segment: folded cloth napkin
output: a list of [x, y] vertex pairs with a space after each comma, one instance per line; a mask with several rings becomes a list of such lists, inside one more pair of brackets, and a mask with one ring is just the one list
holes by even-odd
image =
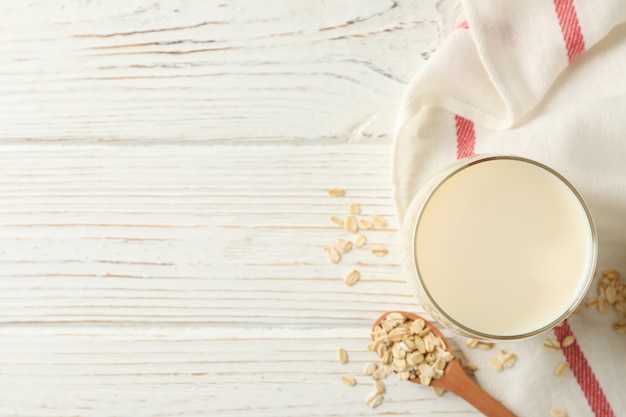
[[[599, 244], [598, 270], [613, 268], [626, 273], [626, 24], [626, 3], [619, 0], [596, 2], [585, 0], [464, 0], [461, 5], [459, 22], [407, 87], [397, 120], [393, 166], [394, 197], [400, 222], [415, 193], [435, 173], [460, 158], [482, 153], [505, 153], [531, 158], [554, 168], [568, 179], [586, 200], [595, 219]], [[613, 307], [605, 314], [583, 305], [579, 314], [573, 315], [560, 327], [528, 340], [496, 344], [492, 351], [465, 348], [465, 339], [459, 337], [457, 341], [465, 356], [479, 367], [475, 377], [480, 385], [519, 416], [550, 416], [551, 408], [560, 408], [570, 416], [626, 416], [626, 335], [612, 330], [613, 322], [625, 321]], [[519, 356], [514, 366], [501, 372], [493, 371], [487, 364], [500, 348]], [[549, 337], [562, 340], [572, 333], [575, 343], [550, 354], [543, 349], [544, 340]], [[569, 371], [558, 378], [554, 370], [562, 363], [569, 363]], [[597, 276], [587, 297], [597, 297]]]

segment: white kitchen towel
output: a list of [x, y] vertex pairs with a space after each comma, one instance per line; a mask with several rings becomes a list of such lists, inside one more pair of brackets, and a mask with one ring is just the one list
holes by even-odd
[[[394, 148], [393, 173], [394, 197], [400, 222], [415, 193], [428, 178], [457, 159], [480, 153], [507, 153], [531, 158], [556, 169], [576, 187], [588, 204], [596, 222], [599, 244], [598, 270], [614, 268], [626, 273], [626, 24], [626, 3], [620, 0], [464, 0], [461, 6], [459, 23], [408, 86], [398, 116]], [[481, 368], [475, 375], [479, 384], [521, 417], [549, 416], [553, 406], [565, 410], [569, 416], [626, 416], [626, 335], [612, 330], [613, 323], [625, 320], [612, 308], [605, 314], [583, 306], [580, 313], [570, 317], [562, 327], [528, 340], [497, 344], [492, 352], [463, 348], [465, 356]], [[519, 359], [513, 368], [496, 373], [486, 364], [489, 358], [496, 355], [499, 348], [515, 353]], [[575, 335], [575, 343], [555, 353], [547, 353], [542, 346], [548, 336], [562, 340], [569, 334]], [[570, 370], [559, 378], [554, 372], [560, 363], [568, 363]], [[596, 297], [597, 277], [587, 297]], [[458, 337], [458, 346], [464, 346], [464, 339]]]

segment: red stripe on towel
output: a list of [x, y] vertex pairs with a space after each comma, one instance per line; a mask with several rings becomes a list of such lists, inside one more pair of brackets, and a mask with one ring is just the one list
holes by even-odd
[[569, 62], [571, 62], [585, 50], [585, 44], [580, 24], [574, 4], [574, 0], [554, 0], [554, 3], [561, 30], [566, 47], [568, 55]]
[[468, 20], [464, 20], [464, 21], [460, 23], [457, 27], [459, 29], [469, 29], [469, 25], [467, 21]]
[[474, 125], [473, 122], [458, 115], [455, 115], [455, 119], [457, 142], [457, 159], [460, 159], [474, 155], [475, 135]]
[[[576, 341], [571, 345], [563, 348], [562, 351], [572, 372], [580, 386], [595, 416], [600, 417], [616, 417], [601, 388], [578, 343]], [[558, 341], [562, 344], [563, 338], [574, 334], [566, 320], [563, 324], [554, 328], [554, 333]]]

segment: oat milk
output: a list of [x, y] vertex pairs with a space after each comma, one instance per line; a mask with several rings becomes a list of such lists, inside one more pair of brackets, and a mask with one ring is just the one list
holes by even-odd
[[496, 159], [483, 161], [465, 168], [448, 178], [433, 192], [422, 211], [415, 233], [414, 247], [416, 264], [424, 286], [431, 298], [446, 315], [461, 325], [480, 333], [502, 336], [519, 335], [535, 331], [559, 319], [577, 299], [586, 287], [594, 248], [593, 227], [583, 205], [567, 184], [549, 171], [535, 164], [515, 159]]

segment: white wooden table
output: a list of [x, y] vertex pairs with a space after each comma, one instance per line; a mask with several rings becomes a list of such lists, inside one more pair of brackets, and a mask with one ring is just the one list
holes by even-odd
[[[442, 17], [448, 4], [431, 0], [205, 0], [82, 0], [34, 1], [8, 0], [0, 3], [0, 378], [0, 416], [293, 416], [428, 415], [466, 416], [479, 414], [451, 393], [438, 398], [428, 389], [390, 379], [385, 402], [373, 411], [362, 403], [372, 383], [360, 374], [364, 364], [376, 358], [366, 350], [371, 322], [386, 309], [418, 309], [407, 290], [399, 263], [399, 239], [390, 192], [390, 159], [395, 105], [407, 82], [442, 39]], [[349, 201], [360, 202], [364, 215], [384, 215], [390, 226], [366, 231], [368, 245], [347, 254], [338, 265], [329, 263], [322, 248], [345, 234], [328, 220], [330, 215], [345, 216]], [[360, 269], [362, 278], [354, 287], [345, 287], [341, 278], [350, 267]], [[335, 359], [340, 345], [350, 353], [350, 363], [341, 366]], [[350, 389], [339, 382], [342, 374], [356, 375], [358, 385]], [[370, 252], [374, 244], [384, 244], [391, 252], [380, 259]], [[345, 187], [347, 196], [333, 199], [326, 194], [329, 187]]]

